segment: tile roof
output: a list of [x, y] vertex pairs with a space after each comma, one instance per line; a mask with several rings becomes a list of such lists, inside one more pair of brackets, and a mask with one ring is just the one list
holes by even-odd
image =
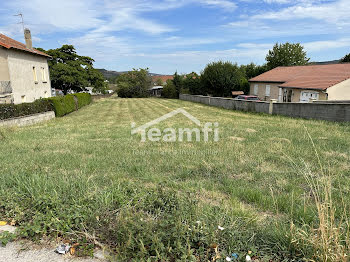
[[173, 79], [173, 75], [155, 75], [157, 76], [152, 76], [152, 80], [155, 82], [157, 79], [161, 79], [164, 83], [165, 82], [170, 79], [171, 80]]
[[13, 39], [6, 36], [2, 34], [0, 34], [0, 46], [5, 47], [3, 48], [9, 49], [11, 48], [23, 51], [32, 53], [38, 55], [49, 57], [51, 57], [50, 56], [44, 53], [33, 48], [31, 49], [27, 48], [26, 45]]
[[350, 63], [345, 63], [343, 64], [313, 65], [303, 66], [282, 67], [278, 67], [260, 75], [249, 80], [251, 82], [272, 82], [281, 83], [280, 87], [292, 88], [309, 89], [314, 89], [325, 90], [330, 87], [346, 80], [350, 78]]

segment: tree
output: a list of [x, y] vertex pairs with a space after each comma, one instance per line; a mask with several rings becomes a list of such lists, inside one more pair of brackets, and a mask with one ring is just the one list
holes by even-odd
[[200, 77], [197, 73], [193, 72], [192, 73], [185, 75], [184, 79], [183, 80], [183, 89], [188, 90], [189, 93], [195, 95], [202, 95], [206, 92], [204, 92], [201, 84]]
[[94, 91], [105, 92], [106, 86], [103, 75], [93, 67], [94, 60], [90, 57], [78, 55], [73, 45], [63, 45], [62, 47], [55, 49], [45, 50], [41, 48], [36, 48], [39, 50], [51, 56], [48, 62], [49, 66], [51, 82], [52, 87], [56, 89], [61, 89], [66, 94], [68, 90], [81, 91], [86, 87], [90, 86], [94, 87]]
[[155, 84], [158, 86], [163, 86], [163, 82], [161, 78], [157, 78]]
[[269, 51], [266, 57], [267, 65], [268, 69], [270, 70], [279, 66], [291, 66], [304, 65], [308, 64], [310, 58], [307, 57], [306, 51], [304, 51], [304, 47], [300, 44], [296, 43], [297, 44], [289, 43], [288, 42], [284, 44], [280, 44], [276, 43], [273, 48], [273, 49]]
[[266, 64], [260, 66], [253, 63], [252, 63], [245, 65], [241, 65], [240, 68], [245, 75], [248, 80], [263, 73], [267, 71], [267, 67]]
[[342, 64], [343, 63], [348, 62], [350, 62], [350, 53], [346, 55], [341, 59]]
[[175, 73], [172, 81], [176, 89], [177, 97], [178, 99], [181, 90], [183, 87], [183, 76], [178, 74], [176, 71]]
[[145, 97], [149, 96], [149, 90], [151, 87], [152, 83], [152, 79], [149, 74], [148, 69], [148, 68], [144, 69], [132, 69], [134, 70], [128, 72], [121, 75], [117, 78], [117, 85], [118, 87], [117, 92], [119, 97]]
[[208, 94], [215, 96], [231, 96], [231, 91], [244, 91], [245, 85], [247, 81], [243, 72], [238, 68], [237, 64], [233, 64], [229, 62], [224, 62], [220, 61], [218, 62], [214, 62], [207, 65], [201, 75], [201, 83], [204, 91]]
[[177, 93], [176, 88], [172, 80], [167, 80], [166, 83], [163, 88], [162, 93], [162, 97], [167, 98], [178, 98], [178, 94]]

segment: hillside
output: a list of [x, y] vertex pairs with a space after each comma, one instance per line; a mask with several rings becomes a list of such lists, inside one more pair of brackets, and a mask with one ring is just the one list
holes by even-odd
[[[120, 75], [129, 71], [115, 71], [103, 69], [96, 69], [98, 70], [103, 74], [106, 79], [109, 79]], [[149, 73], [150, 76], [155, 76], [160, 75], [162, 74], [153, 73]]]

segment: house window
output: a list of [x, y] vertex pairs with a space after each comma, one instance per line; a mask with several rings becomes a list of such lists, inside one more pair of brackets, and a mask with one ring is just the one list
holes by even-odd
[[258, 95], [258, 84], [255, 84], [254, 87], [254, 95]]
[[270, 85], [266, 85], [266, 89], [265, 94], [266, 96], [270, 96]]
[[27, 96], [23, 95], [21, 97], [21, 102], [24, 103], [26, 102], [26, 97]]
[[42, 82], [47, 82], [46, 74], [45, 69], [43, 66], [41, 69], [42, 78]]
[[37, 77], [36, 69], [37, 68], [33, 67], [33, 77], [35, 82], [37, 83], [38, 82]]

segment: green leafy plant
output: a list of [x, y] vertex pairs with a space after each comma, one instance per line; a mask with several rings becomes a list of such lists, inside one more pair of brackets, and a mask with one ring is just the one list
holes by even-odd
[[277, 67], [280, 66], [295, 66], [304, 65], [308, 64], [310, 58], [307, 57], [307, 54], [303, 46], [299, 43], [290, 43], [286, 42], [288, 43], [280, 44], [276, 43], [272, 49], [268, 53], [266, 57], [267, 65], [268, 69], [272, 69]]
[[79, 109], [91, 103], [92, 99], [90, 94], [88, 93], [74, 93], [76, 94], [72, 94], [77, 98], [77, 103], [78, 109]]
[[76, 110], [76, 103], [73, 95], [68, 95], [64, 96], [60, 96], [48, 98], [49, 101], [51, 102], [56, 115], [56, 117], [60, 117], [70, 113]]
[[2, 120], [17, 117], [25, 116], [34, 114], [41, 113], [53, 110], [52, 104], [47, 100], [45, 99], [39, 99], [31, 103], [13, 104], [4, 104], [0, 105], [0, 120]]
[[16, 237], [16, 235], [12, 233], [8, 232], [1, 232], [0, 235], [0, 246], [6, 246], [9, 242], [13, 241]]

